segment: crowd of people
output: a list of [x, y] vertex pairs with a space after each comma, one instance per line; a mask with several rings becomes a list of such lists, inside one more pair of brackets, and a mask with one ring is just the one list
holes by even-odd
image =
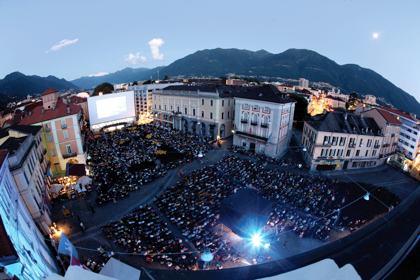
[[[338, 182], [323, 177], [291, 172], [286, 170], [269, 168], [262, 158], [246, 158], [230, 155], [217, 163], [192, 172], [184, 177], [175, 185], [157, 197], [152, 206], [142, 207], [120, 221], [109, 226], [105, 229], [107, 236], [129, 252], [145, 252], [151, 262], [157, 262], [167, 267], [173, 267], [177, 269], [196, 269], [201, 267], [199, 255], [207, 251], [212, 253], [214, 257], [209, 267], [222, 268], [226, 263], [235, 264], [241, 260], [251, 258], [238, 249], [216, 229], [220, 223], [221, 205], [224, 199], [242, 188], [251, 188], [257, 190], [259, 194], [274, 203], [264, 230], [273, 237], [273, 243], [285, 232], [293, 231], [299, 238], [313, 238], [323, 242], [333, 240], [332, 233], [355, 230], [378, 215], [385, 213], [387, 209], [374, 200], [368, 202], [362, 198], [366, 192], [356, 184]], [[384, 189], [365, 186], [374, 195], [382, 199], [392, 207], [398, 204], [398, 198]], [[178, 233], [170, 230], [169, 225], [177, 229]], [[180, 253], [169, 256], [163, 253]], [[163, 222], [163, 216], [168, 222]]]
[[136, 190], [143, 185], [166, 174], [168, 170], [190, 161], [196, 157], [200, 157], [210, 149], [210, 144], [197, 136], [184, 133], [153, 125], [142, 125], [142, 126], [126, 128], [112, 133], [104, 133], [96, 137], [88, 142], [88, 162], [93, 175], [93, 184], [96, 186], [98, 194], [96, 202], [100, 205], [106, 202], [119, 200], [129, 195], [129, 193]]

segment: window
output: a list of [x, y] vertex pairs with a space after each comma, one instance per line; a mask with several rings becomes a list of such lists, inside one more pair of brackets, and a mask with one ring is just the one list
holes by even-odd
[[360, 152], [360, 150], [356, 150], [356, 156], [359, 156]]
[[222, 108], [224, 105], [224, 100], [222, 100]]
[[368, 155], [368, 150], [366, 150], [365, 155], [366, 158]]
[[368, 139], [367, 143], [367, 147], [370, 147], [372, 144], [372, 140], [370, 139]]
[[165, 106], [165, 112], [166, 110], [166, 104]]
[[193, 110], [193, 116], [195, 116], [196, 115], [195, 110], [194, 108]]
[[201, 117], [204, 118], [204, 111], [201, 112]]
[[63, 130], [63, 137], [65, 140], [69, 138], [69, 135], [67, 130]]
[[213, 119], [213, 114], [214, 113], [210, 112], [210, 119]]
[[159, 105], [159, 110], [161, 110], [161, 105]]
[[340, 141], [339, 145], [342, 146], [344, 146], [346, 141], [346, 138], [344, 137], [340, 137]]
[[222, 111], [221, 116], [222, 121], [224, 118], [224, 113]]
[[67, 124], [65, 119], [61, 119], [61, 128], [63, 129], [67, 128]]
[[185, 110], [185, 114], [187, 114], [187, 108], [185, 108], [184, 112]]
[[228, 110], [227, 117], [229, 120], [230, 118], [230, 112]]
[[330, 140], [330, 136], [324, 136], [324, 139], [323, 144], [325, 145], [329, 144]]
[[204, 105], [204, 99], [202, 99], [201, 105]]
[[347, 149], [346, 156], [349, 157], [350, 156], [350, 152], [352, 151], [348, 150]]
[[66, 150], [67, 154], [71, 154], [72, 152], [71, 145], [67, 144], [66, 146]]
[[376, 154], [376, 150], [373, 150], [372, 152], [372, 156], [375, 156]]
[[332, 144], [333, 146], [337, 145], [338, 137], [332, 137]]
[[360, 138], [359, 147], [362, 147], [363, 143], [363, 139], [361, 139]]
[[177, 106], [177, 111], [179, 114], [180, 111], [179, 106]]

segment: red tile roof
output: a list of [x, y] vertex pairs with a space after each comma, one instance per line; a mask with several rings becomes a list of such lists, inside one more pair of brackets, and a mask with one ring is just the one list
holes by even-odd
[[414, 121], [418, 122], [418, 120], [417, 120], [411, 116], [411, 115], [407, 113], [394, 108], [387, 107], [383, 107], [383, 109], [387, 111], [401, 116], [411, 120]]
[[396, 116], [389, 112], [388, 111], [377, 108], [376, 109], [388, 123], [395, 125], [401, 125], [401, 123], [397, 118]]
[[68, 104], [69, 109], [70, 109], [68, 114], [67, 109], [67, 105], [63, 102], [62, 98], [58, 98], [55, 109], [43, 110], [42, 104], [40, 104], [34, 108], [20, 121], [19, 125], [30, 125], [50, 120], [72, 115], [77, 114], [81, 111], [80, 105], [76, 104]]
[[43, 92], [42, 95], [43, 96], [53, 93], [56, 93], [57, 91], [58, 90], [51, 88], [49, 88]]

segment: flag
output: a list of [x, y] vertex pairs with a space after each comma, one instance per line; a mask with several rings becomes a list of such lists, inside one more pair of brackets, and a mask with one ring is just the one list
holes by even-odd
[[64, 233], [62, 233], [60, 239], [58, 249], [58, 253], [61, 254], [66, 255], [71, 257], [71, 264], [73, 265], [77, 265], [77, 263], [81, 264], [80, 263], [77, 251], [76, 249], [68, 238]]

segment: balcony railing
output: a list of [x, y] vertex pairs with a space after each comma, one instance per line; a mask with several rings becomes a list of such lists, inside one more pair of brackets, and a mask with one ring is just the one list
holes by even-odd
[[264, 128], [268, 128], [269, 125], [264, 123], [261, 123], [261, 127]]
[[251, 121], [251, 125], [256, 126], [258, 125], [258, 122]]
[[374, 145], [374, 149], [375, 147], [376, 149], [381, 147], [379, 146], [381, 145]]
[[248, 123], [248, 120], [244, 119], [241, 119], [241, 123]]
[[73, 153], [69, 153], [63, 154], [63, 158], [66, 159], [68, 158], [77, 156], [77, 153], [75, 152], [71, 152]]
[[349, 143], [348, 147], [351, 148], [357, 147], [356, 146], [356, 144], [354, 143]]

